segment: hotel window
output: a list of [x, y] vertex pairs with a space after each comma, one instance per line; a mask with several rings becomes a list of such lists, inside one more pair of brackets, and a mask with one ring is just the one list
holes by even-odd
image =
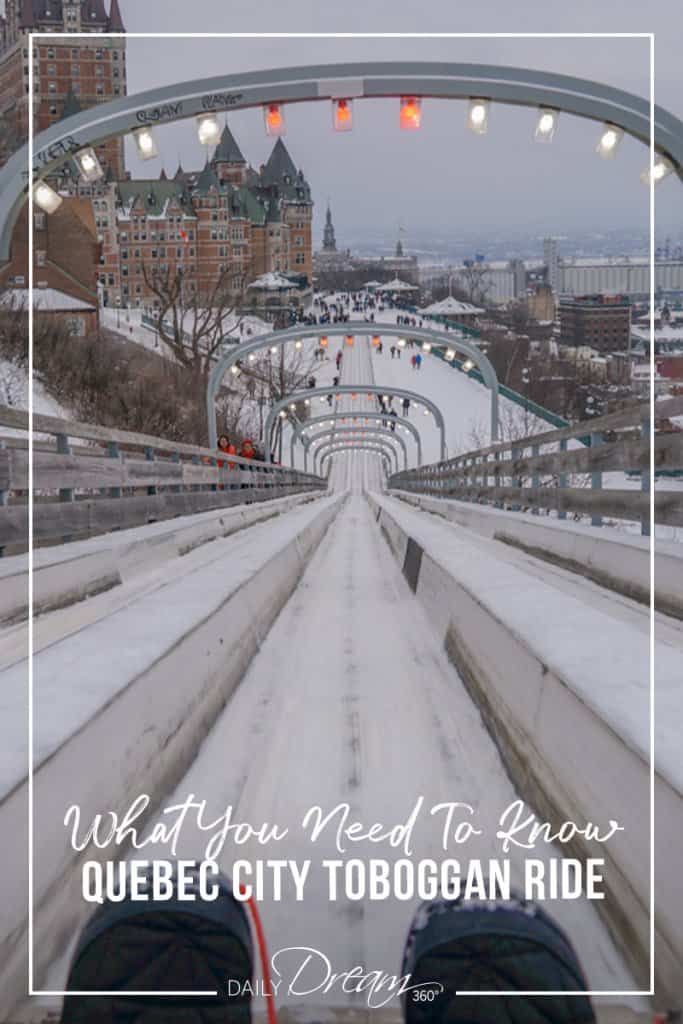
[[71, 70], [72, 77], [79, 77], [80, 75], [80, 66], [76, 64], [72, 65]]
[[43, 212], [36, 212], [34, 215], [34, 225], [36, 230], [44, 230], [46, 225], [46, 214]]
[[36, 262], [38, 267], [45, 267], [46, 263], [46, 252], [39, 250], [36, 253]]

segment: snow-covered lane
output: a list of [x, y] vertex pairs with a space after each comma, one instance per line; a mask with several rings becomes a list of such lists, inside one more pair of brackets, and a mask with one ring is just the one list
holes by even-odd
[[[218, 819], [231, 805], [234, 821], [275, 824], [289, 830], [286, 839], [263, 846], [254, 840], [239, 846], [227, 841], [219, 862], [228, 873], [237, 859], [313, 860], [303, 902], [296, 901], [292, 885], [286, 882], [280, 902], [267, 896], [260, 903], [270, 954], [298, 945], [320, 951], [338, 972], [362, 964], [366, 969], [397, 973], [408, 926], [418, 901], [329, 899], [322, 859], [381, 858], [393, 863], [403, 852], [384, 843], [349, 842], [341, 855], [328, 831], [314, 845], [301, 826], [306, 811], [316, 805], [328, 812], [340, 803], [348, 803], [351, 820], [390, 827], [406, 821], [420, 796], [425, 802], [414, 833], [411, 860], [444, 858], [441, 840], [443, 817], [428, 814], [433, 805], [456, 801], [468, 803], [481, 834], [447, 856], [460, 856], [463, 873], [470, 858], [500, 858], [501, 850], [495, 835], [499, 816], [517, 797], [496, 748], [456, 671], [447, 659], [424, 612], [407, 585], [361, 493], [380, 486], [380, 460], [372, 454], [359, 452], [332, 459], [331, 477], [334, 487], [351, 493], [230, 702], [216, 722], [187, 775], [162, 803], [167, 807], [182, 803], [190, 794], [207, 801], [206, 820]], [[592, 988], [616, 992], [637, 988], [596, 912], [586, 900], [551, 902], [547, 907], [570, 934], [580, 954]], [[345, 352], [343, 378], [350, 383], [369, 383], [380, 358], [360, 340]], [[181, 857], [202, 858], [207, 840], [188, 819], [176, 853]], [[354, 1000], [336, 989], [327, 998], [318, 994], [308, 1002], [338, 1005]], [[520, 886], [524, 850], [511, 852], [513, 885]], [[50, 988], [60, 988], [64, 982], [65, 960], [51, 971]], [[301, 956], [290, 952], [278, 960], [284, 973]], [[166, 847], [147, 848], [144, 857], [168, 857]], [[538, 857], [560, 857], [559, 849], [537, 850]]]
[[[325, 874], [315, 867], [325, 858], [339, 857], [330, 832], [313, 845], [300, 826], [306, 811], [317, 804], [329, 812], [340, 802], [348, 803], [354, 821], [392, 825], [405, 821], [420, 796], [428, 808], [441, 802], [462, 801], [470, 804], [484, 835], [471, 839], [461, 852], [462, 860], [501, 856], [495, 835], [497, 819], [516, 796], [497, 751], [459, 677], [439, 647], [428, 620], [401, 575], [361, 493], [362, 486], [376, 486], [377, 459], [361, 452], [334, 461], [333, 479], [352, 492], [234, 696], [204, 744], [192, 768], [164, 805], [180, 804], [191, 792], [208, 801], [207, 819], [216, 818], [232, 804], [236, 821], [277, 823], [290, 831], [285, 841], [265, 846], [225, 846], [220, 865], [229, 872], [236, 858], [313, 859], [304, 902], [295, 901], [292, 887], [285, 888], [281, 902], [266, 898], [261, 906], [271, 952], [297, 945], [321, 950], [340, 971], [360, 963], [373, 970], [398, 971], [404, 939], [416, 902], [328, 900]], [[553, 903], [550, 908], [576, 942], [593, 987], [616, 991], [635, 987], [595, 910], [584, 900]], [[425, 814], [419, 818], [411, 857], [442, 859], [441, 820]], [[402, 851], [361, 841], [350, 844], [345, 857], [397, 859]], [[200, 857], [207, 838], [186, 830], [179, 852], [180, 856]], [[367, 356], [359, 345], [347, 362], [348, 372], [368, 372]], [[514, 882], [520, 883], [523, 850], [512, 854]], [[551, 847], [539, 856], [560, 856]], [[330, 1002], [344, 999], [336, 991]]]
[[[400, 574], [362, 496], [353, 494], [334, 524], [232, 700], [216, 724], [189, 773], [165, 804], [177, 804], [193, 792], [208, 800], [210, 820], [233, 804], [237, 821], [278, 823], [291, 829], [287, 841], [264, 848], [254, 843], [240, 848], [227, 844], [220, 864], [229, 871], [235, 858], [275, 857], [302, 860], [337, 856], [330, 837], [312, 846], [300, 827], [306, 809], [317, 804], [330, 811], [340, 801], [348, 802], [353, 816], [368, 826], [376, 821], [389, 825], [405, 821], [420, 795], [428, 806], [458, 800], [471, 804], [484, 836], [469, 842], [461, 857], [498, 857], [494, 823], [516, 796], [496, 750], [458, 676], [437, 646], [427, 619]], [[304, 902], [296, 903], [289, 888], [280, 903], [265, 899], [262, 908], [270, 950], [302, 945], [322, 950], [340, 970], [362, 962], [370, 969], [396, 971], [414, 904], [392, 899], [381, 902], [328, 901], [322, 872], [312, 868]], [[586, 902], [566, 902], [551, 909], [574, 938], [594, 987], [615, 990], [631, 988], [631, 980], [594, 910]], [[417, 831], [413, 857], [443, 858], [440, 842], [441, 821], [424, 816]], [[400, 851], [360, 842], [346, 856], [396, 858]], [[179, 854], [198, 857], [206, 840], [188, 831]], [[513, 876], [519, 885], [521, 856], [514, 856]]]

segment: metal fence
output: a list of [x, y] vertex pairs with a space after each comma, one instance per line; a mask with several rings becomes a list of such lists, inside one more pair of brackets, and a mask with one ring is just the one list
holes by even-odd
[[[555, 512], [559, 518], [590, 516], [593, 525], [600, 526], [606, 516], [640, 523], [642, 534], [650, 534], [650, 492], [653, 485], [650, 470], [650, 404], [644, 403], [595, 419], [545, 433], [505, 441], [437, 463], [394, 474], [388, 481], [389, 488], [494, 505], [507, 509]], [[654, 495], [654, 523], [683, 526], [683, 433], [671, 419], [683, 414], [683, 397], [658, 402], [655, 408], [654, 477], [673, 478], [668, 487], [657, 488]], [[605, 474], [620, 474], [606, 481]]]
[[[33, 531], [35, 544], [57, 543], [213, 509], [326, 489], [328, 482], [312, 474], [231, 455], [224, 456], [214, 450], [111, 428], [34, 415], [33, 489], [34, 499]], [[0, 554], [21, 551], [28, 547], [29, 452], [28, 447], [29, 413], [0, 405]]]

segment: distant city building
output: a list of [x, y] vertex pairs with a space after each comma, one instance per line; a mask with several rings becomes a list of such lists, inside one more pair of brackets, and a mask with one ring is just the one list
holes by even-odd
[[[647, 301], [650, 293], [650, 261], [644, 257], [605, 258], [578, 258], [570, 260], [558, 259], [558, 285], [555, 296], [597, 294], [628, 296], [632, 301]], [[544, 263], [540, 260], [487, 261], [481, 264], [487, 288], [486, 302], [495, 305], [508, 303], [521, 297], [530, 289], [545, 281], [550, 285]], [[655, 259], [654, 272], [656, 293], [660, 300], [683, 298], [683, 259]], [[421, 283], [427, 286], [450, 275], [454, 287], [462, 289], [466, 286], [466, 269], [463, 265], [421, 264], [419, 270]], [[525, 273], [525, 283], [522, 287], [522, 266]]]
[[573, 297], [562, 296], [559, 303], [560, 344], [576, 348], [588, 348], [601, 353], [619, 351], [628, 347], [631, 330], [631, 305], [627, 296], [606, 296], [598, 294]]
[[513, 294], [516, 299], [520, 299], [526, 297], [527, 283], [527, 272], [525, 264], [523, 260], [517, 258], [510, 261], [509, 268], [512, 274], [513, 280]]
[[[565, 294], [586, 294], [596, 292], [627, 295], [634, 299], [648, 299], [650, 292], [650, 260], [646, 257], [620, 257], [616, 258], [581, 258], [560, 262], [560, 293]], [[671, 259], [662, 258], [654, 260], [655, 291], [659, 294], [669, 293], [683, 294], [683, 259]]]
[[528, 295], [527, 301], [529, 314], [532, 319], [542, 323], [552, 322], [555, 319], [556, 309], [555, 297], [549, 284], [537, 284]]
[[330, 208], [328, 203], [322, 248], [313, 255], [313, 268], [314, 278], [332, 280], [331, 275], [364, 275], [368, 279], [376, 277], [383, 283], [397, 276], [414, 285], [418, 285], [419, 269], [417, 257], [413, 255], [406, 255], [400, 237], [397, 242], [393, 256], [371, 257], [353, 255], [349, 250], [343, 251], [337, 250], [335, 233], [332, 221]]
[[336, 253], [337, 250], [335, 234], [329, 202], [328, 203], [326, 213], [326, 219], [323, 236], [323, 253]]
[[[29, 69], [28, 33], [92, 33], [92, 39], [33, 38], [34, 111], [33, 116], [34, 133], [43, 131], [56, 122], [79, 111], [126, 95], [126, 36], [99, 38], [102, 33], [125, 33], [118, 0], [110, 0], [108, 13], [103, 0], [6, 0], [4, 17], [0, 15], [0, 166], [27, 140], [29, 123], [28, 101]], [[123, 138], [116, 138], [97, 148], [100, 163], [117, 179], [124, 176]]]
[[543, 244], [543, 257], [546, 268], [546, 281], [556, 295], [561, 290], [558, 240], [554, 238], [549, 237], [544, 239]]

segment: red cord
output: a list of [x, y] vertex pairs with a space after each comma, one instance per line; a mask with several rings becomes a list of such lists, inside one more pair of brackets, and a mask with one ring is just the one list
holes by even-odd
[[[277, 1024], [277, 1014], [271, 982], [270, 969], [264, 930], [256, 904], [252, 897], [248, 897], [246, 901], [251, 912], [255, 931], [261, 964], [264, 984], [268, 1024]], [[246, 894], [246, 889], [240, 885], [239, 890], [241, 894]]]

